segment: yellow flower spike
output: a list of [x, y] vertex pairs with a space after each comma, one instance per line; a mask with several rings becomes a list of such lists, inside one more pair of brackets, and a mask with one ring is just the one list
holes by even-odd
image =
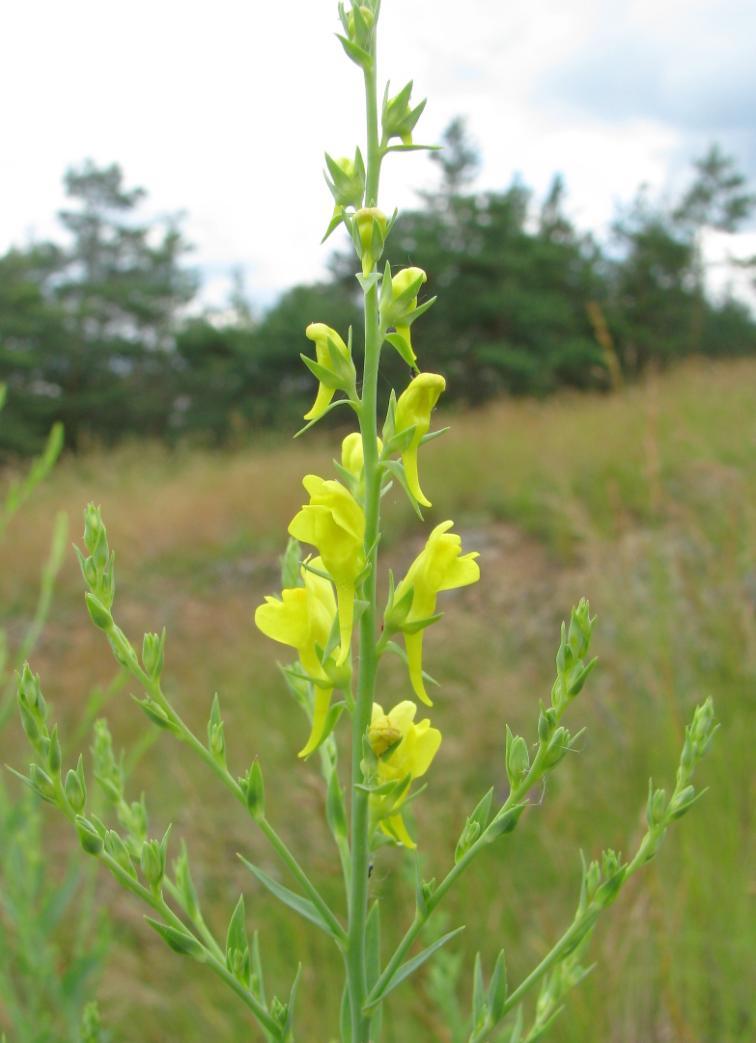
[[409, 633], [407, 628], [435, 615], [437, 596], [439, 592], [469, 585], [480, 580], [480, 570], [476, 560], [479, 555], [476, 551], [462, 554], [461, 537], [449, 531], [453, 525], [453, 521], [446, 521], [433, 528], [425, 547], [411, 565], [406, 575], [397, 586], [394, 595], [394, 604], [398, 604], [408, 591], [412, 590], [412, 600], [406, 616], [398, 626], [403, 629], [411, 682], [415, 694], [427, 705], [433, 705], [423, 684], [422, 670], [422, 655], [424, 628]]
[[[368, 740], [378, 760], [378, 784], [406, 779], [413, 781], [427, 772], [441, 743], [442, 736], [439, 730], [432, 727], [428, 718], [414, 724], [417, 707], [412, 701], [407, 700], [400, 703], [386, 714], [378, 703], [373, 704], [371, 723], [368, 732]], [[408, 832], [399, 808], [409, 795], [409, 785], [404, 796], [397, 802], [395, 797], [383, 798], [373, 798], [375, 815], [380, 820], [380, 827], [383, 832], [405, 846], [412, 849], [416, 846]], [[387, 800], [391, 801], [389, 813], [381, 817], [381, 810]]]
[[[255, 612], [255, 625], [268, 637], [296, 649], [301, 663], [308, 676], [316, 680], [327, 681], [328, 676], [320, 660], [317, 649], [325, 650], [337, 613], [337, 606], [331, 583], [323, 577], [303, 567], [301, 572], [304, 586], [284, 589], [280, 599], [268, 595]], [[306, 757], [319, 745], [330, 705], [333, 689], [315, 685], [314, 710], [310, 735], [305, 746], [299, 753], [299, 757]], [[322, 558], [314, 558], [309, 564], [315, 569], [324, 569]]]
[[[311, 323], [305, 330], [306, 337], [315, 343], [316, 357], [318, 363], [330, 370], [338, 370], [344, 362], [351, 363], [351, 358], [348, 347], [337, 332], [323, 323]], [[303, 417], [307, 420], [315, 420], [320, 418], [325, 412], [333, 397], [338, 385], [331, 386], [320, 381], [315, 401], [312, 407]], [[334, 357], [334, 352], [339, 357]]]
[[310, 497], [310, 503], [304, 506], [291, 521], [288, 532], [296, 539], [314, 545], [318, 550], [325, 568], [336, 586], [340, 639], [338, 665], [343, 664], [349, 655], [353, 625], [355, 585], [365, 566], [364, 540], [365, 526], [364, 512], [352, 495], [341, 483], [335, 480], [325, 480], [313, 474], [303, 478], [303, 484]]
[[430, 507], [432, 503], [424, 496], [419, 483], [417, 454], [420, 443], [429, 430], [431, 414], [446, 386], [445, 377], [431, 373], [421, 373], [413, 379], [399, 397], [396, 405], [395, 418], [395, 431], [397, 435], [411, 427], [415, 429], [410, 442], [402, 452], [402, 461], [408, 486], [412, 494], [421, 506]]
[[[357, 479], [361, 478], [364, 465], [364, 457], [362, 437], [359, 432], [352, 432], [342, 440], [341, 461], [342, 467]], [[382, 439], [377, 438], [377, 448], [379, 457], [383, 449]]]

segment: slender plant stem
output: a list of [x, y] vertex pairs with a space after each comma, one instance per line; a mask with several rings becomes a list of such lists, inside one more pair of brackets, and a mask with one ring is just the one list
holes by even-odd
[[[148, 675], [136, 661], [131, 664], [131, 672], [166, 715], [178, 737], [189, 745], [213, 771], [243, 806], [249, 810], [243, 790], [227, 769], [197, 737], [186, 724], [165, 696], [159, 683]], [[346, 933], [334, 912], [330, 908], [284, 841], [263, 815], [255, 820], [273, 848], [301, 885], [325, 921], [340, 941], [345, 939]]]
[[[359, 641], [360, 655], [357, 691], [352, 723], [351, 808], [351, 877], [349, 893], [349, 926], [346, 958], [351, 1012], [352, 1043], [368, 1043], [370, 1020], [363, 1010], [367, 989], [365, 951], [369, 862], [369, 816], [368, 795], [357, 786], [362, 782], [362, 744], [370, 722], [378, 658], [376, 648], [377, 601], [376, 590], [380, 503], [380, 475], [377, 446], [377, 383], [381, 343], [377, 286], [373, 283], [364, 294], [365, 351], [361, 402], [359, 414], [364, 456], [366, 578], [363, 585], [362, 597], [366, 604], [360, 619]], [[380, 165], [378, 134], [375, 49], [372, 60], [364, 75], [367, 113], [367, 152], [366, 205], [377, 205]]]
[[[197, 923], [191, 926], [207, 937], [207, 943], [180, 918], [166, 902], [161, 891], [147, 888], [106, 851], [100, 850], [96, 857], [104, 864], [123, 887], [142, 900], [163, 917], [166, 923], [185, 934], [190, 934], [203, 950], [202, 959], [244, 1002], [267, 1032], [276, 1033], [278, 1027], [265, 1008], [256, 998], [226, 967], [221, 950], [214, 938], [202, 920], [203, 931]], [[75, 823], [76, 815], [67, 798], [59, 772], [52, 779], [58, 806], [71, 823]], [[176, 890], [167, 878], [164, 882], [170, 891]]]
[[[462, 857], [449, 871], [430, 896], [424, 912], [417, 911], [413, 920], [367, 998], [366, 1004], [368, 1008], [377, 1000], [388, 985], [403, 962], [418, 935], [444, 897], [484, 847], [492, 841], [485, 830]], [[499, 813], [502, 814], [518, 804], [542, 774], [542, 757], [540, 749], [527, 774], [520, 784], [511, 791]]]

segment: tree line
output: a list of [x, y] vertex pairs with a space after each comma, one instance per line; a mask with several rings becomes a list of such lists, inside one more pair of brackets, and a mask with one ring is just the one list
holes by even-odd
[[[189, 315], [200, 284], [189, 263], [190, 251], [178, 218], [143, 219], [144, 190], [128, 188], [117, 164], [102, 168], [88, 162], [64, 175], [69, 206], [59, 214], [65, 241], [33, 243], [0, 256], [0, 382], [7, 384], [8, 398], [0, 434], [0, 453], [26, 454], [38, 449], [54, 420], [64, 422], [69, 449], [141, 436], [221, 445], [263, 427], [296, 422], [312, 394], [312, 380], [299, 359], [306, 323], [323, 320], [342, 331], [354, 326], [354, 351], [361, 351], [354, 260], [347, 252], [333, 255], [326, 282], [289, 288], [261, 318], [255, 320], [239, 284], [223, 314]], [[753, 213], [756, 199], [733, 160], [714, 146], [694, 164], [687, 189], [674, 202], [659, 202], [643, 190], [617, 216], [608, 243], [577, 229], [567, 215], [564, 182], [557, 176], [541, 205], [519, 179], [500, 191], [471, 191], [479, 159], [459, 119], [444, 133], [444, 151], [432, 154], [440, 173], [437, 189], [422, 194], [417, 209], [403, 212], [388, 243], [391, 266], [411, 265], [420, 257], [438, 301], [423, 318], [417, 341], [424, 368], [446, 373], [451, 393], [472, 406], [501, 393], [544, 395], [559, 387], [608, 389], [656, 364], [662, 366], [689, 355], [725, 356], [756, 353], [756, 317], [730, 294], [715, 298], [708, 292], [702, 242], [706, 229], [736, 232]], [[742, 263], [756, 272], [756, 258]]]

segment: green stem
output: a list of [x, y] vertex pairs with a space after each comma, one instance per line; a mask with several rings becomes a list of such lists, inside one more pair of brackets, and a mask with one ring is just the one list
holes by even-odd
[[[244, 792], [228, 770], [194, 734], [166, 698], [159, 683], [150, 677], [136, 662], [131, 668], [132, 673], [154, 701], [158, 703], [166, 714], [178, 737], [188, 744], [214, 772], [245, 808], [249, 810]], [[340, 940], [345, 940], [346, 932], [336, 916], [325, 901], [296, 858], [268, 820], [264, 817], [255, 820], [279, 856], [299, 882], [325, 921]]]
[[[141, 899], [162, 916], [165, 922], [178, 930], [191, 933], [204, 951], [202, 961], [235, 992], [269, 1033], [278, 1033], [278, 1027], [265, 1008], [255, 997], [227, 968], [220, 948], [202, 920], [204, 929], [201, 933], [207, 936], [208, 943], [191, 930], [166, 902], [161, 891], [155, 892], [146, 887], [102, 849], [96, 857], [101, 861], [124, 888]], [[69, 803], [58, 771], [53, 781], [58, 806], [70, 822], [74, 824], [76, 815]], [[169, 889], [174, 890], [174, 885], [166, 879]]]
[[520, 984], [508, 995], [501, 1012], [501, 1017], [503, 1017], [518, 1004], [527, 991], [551, 969], [562, 957], [566, 949], [573, 945], [576, 933], [584, 929], [585, 917], [574, 921], [551, 950]]
[[139, 897], [161, 915], [170, 926], [182, 931], [191, 933], [204, 950], [202, 961], [237, 994], [254, 1015], [267, 1032], [274, 1033], [278, 1032], [278, 1026], [262, 1005], [252, 994], [228, 969], [225, 964], [173, 911], [166, 903], [161, 893], [155, 894], [136, 880], [112, 858], [103, 851], [99, 856], [123, 887]]
[[[483, 848], [491, 842], [485, 830], [462, 857], [450, 870], [428, 899], [424, 913], [418, 912], [374, 986], [366, 1001], [366, 1005], [369, 1009], [380, 997], [404, 961], [413, 943], [443, 898]], [[499, 813], [503, 813], [519, 803], [528, 791], [538, 780], [542, 773], [542, 751], [539, 750], [528, 773], [519, 785], [511, 791]]]
[[[372, 285], [364, 295], [365, 348], [362, 393], [359, 415], [363, 446], [365, 501], [365, 550], [367, 558], [367, 575], [361, 592], [366, 607], [360, 619], [359, 638], [360, 657], [356, 699], [352, 722], [351, 809], [351, 878], [349, 892], [349, 923], [346, 959], [351, 1011], [351, 1043], [369, 1043], [370, 1019], [363, 1010], [367, 990], [365, 944], [368, 897], [369, 851], [369, 797], [358, 785], [363, 781], [361, 764], [364, 737], [370, 724], [378, 658], [376, 648], [377, 601], [376, 584], [380, 507], [380, 475], [377, 445], [377, 383], [381, 343], [377, 286]], [[380, 166], [378, 137], [375, 51], [372, 60], [364, 75], [367, 119], [367, 155], [366, 206], [377, 206]]]

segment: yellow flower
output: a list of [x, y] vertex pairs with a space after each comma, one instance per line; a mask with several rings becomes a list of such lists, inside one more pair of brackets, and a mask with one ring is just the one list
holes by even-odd
[[418, 448], [423, 438], [429, 431], [431, 414], [446, 386], [445, 378], [437, 374], [424, 372], [415, 377], [399, 397], [396, 405], [395, 418], [395, 433], [399, 434], [414, 426], [414, 431], [410, 443], [402, 452], [402, 460], [408, 487], [419, 504], [429, 508], [432, 503], [424, 496], [419, 483], [417, 457]]
[[295, 539], [314, 545], [318, 550], [326, 570], [334, 581], [337, 593], [340, 639], [339, 666], [345, 662], [349, 654], [352, 632], [356, 581], [365, 567], [364, 541], [365, 527], [364, 512], [349, 491], [337, 480], [325, 480], [313, 474], [303, 478], [303, 484], [310, 497], [310, 503], [304, 506], [291, 521], [288, 531]]
[[462, 555], [461, 536], [447, 531], [453, 527], [453, 521], [445, 521], [433, 529], [424, 548], [412, 564], [403, 580], [396, 587], [393, 604], [398, 604], [408, 591], [412, 592], [410, 606], [406, 616], [397, 625], [403, 630], [412, 686], [417, 696], [428, 705], [433, 705], [424, 687], [422, 675], [422, 652], [424, 628], [411, 632], [413, 624], [426, 620], [435, 614], [437, 593], [478, 582], [480, 571], [476, 559], [479, 553], [473, 552]]
[[[361, 478], [364, 465], [364, 457], [362, 435], [358, 432], [352, 432], [342, 440], [341, 463], [342, 467], [357, 479]], [[384, 445], [379, 437], [377, 443], [377, 451], [380, 456]]]
[[417, 707], [411, 700], [400, 702], [387, 715], [379, 704], [373, 703], [371, 724], [368, 731], [368, 740], [378, 760], [378, 783], [407, 780], [406, 788], [399, 797], [393, 795], [373, 797], [373, 815], [379, 822], [382, 831], [408, 848], [416, 847], [408, 832], [399, 809], [407, 798], [411, 782], [425, 774], [434, 758], [442, 739], [440, 731], [432, 727], [428, 718], [415, 725], [414, 720]]
[[[337, 332], [323, 323], [312, 323], [305, 329], [305, 335], [315, 343], [317, 363], [339, 375], [344, 375], [344, 367], [352, 365], [348, 347]], [[342, 382], [330, 384], [320, 381], [315, 401], [312, 407], [303, 417], [307, 420], [317, 420], [323, 415], [330, 403], [336, 390], [342, 387]]]
[[[421, 278], [423, 284], [428, 281], [425, 271], [417, 267], [408, 267], [393, 275], [391, 280], [392, 302], [396, 302], [399, 297], [407, 291], [412, 284]], [[414, 297], [403, 303], [397, 316], [395, 326], [396, 332], [406, 341], [413, 364], [416, 362], [416, 355], [412, 346], [410, 325], [407, 321], [417, 309], [417, 294]]]
[[[337, 613], [337, 607], [332, 585], [327, 579], [303, 567], [301, 571], [304, 586], [284, 589], [280, 599], [266, 595], [265, 602], [255, 611], [255, 624], [261, 632], [272, 639], [295, 648], [305, 672], [315, 681], [328, 681], [328, 676], [322, 664], [318, 648], [321, 654], [325, 651]], [[322, 687], [316, 684], [311, 732], [305, 747], [299, 753], [300, 757], [307, 757], [320, 742], [333, 691], [332, 687]], [[309, 563], [313, 569], [324, 569], [321, 558], [315, 558]]]

